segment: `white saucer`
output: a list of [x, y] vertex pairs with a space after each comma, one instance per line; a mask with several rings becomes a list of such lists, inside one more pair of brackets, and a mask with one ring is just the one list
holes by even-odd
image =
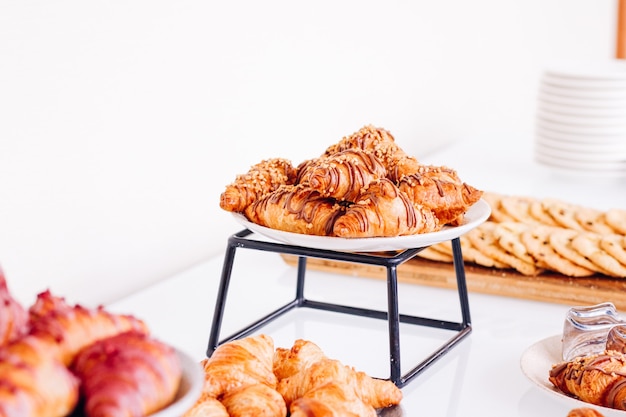
[[487, 220], [491, 212], [490, 206], [486, 201], [481, 199], [469, 208], [465, 216], [465, 224], [458, 226], [445, 226], [441, 231], [437, 232], [405, 236], [391, 237], [357, 238], [344, 238], [309, 235], [280, 231], [255, 224], [249, 221], [241, 214], [233, 213], [236, 220], [245, 227], [250, 230], [264, 236], [282, 243], [302, 247], [329, 250], [353, 252], [367, 252], [392, 251], [424, 247], [456, 238], [475, 228]]
[[596, 409], [606, 417], [626, 417], [626, 412], [605, 407], [598, 406], [587, 403], [566, 395], [552, 385], [548, 379], [550, 369], [555, 364], [561, 362], [561, 335], [556, 335], [540, 341], [527, 348], [522, 355], [520, 361], [520, 365], [522, 372], [533, 384], [552, 397], [568, 404], [573, 408], [587, 407]]

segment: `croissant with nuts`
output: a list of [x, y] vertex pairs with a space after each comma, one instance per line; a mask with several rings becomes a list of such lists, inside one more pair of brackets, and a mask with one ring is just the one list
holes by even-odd
[[264, 160], [254, 165], [244, 174], [238, 175], [234, 181], [228, 185], [220, 196], [220, 207], [226, 211], [237, 212], [242, 212], [253, 202], [264, 195], [273, 191], [283, 184], [293, 184], [297, 175], [297, 171], [288, 160], [280, 158], [272, 158], [274, 159]]
[[371, 125], [367, 125], [350, 135], [342, 138], [338, 143], [332, 145], [326, 149], [324, 155], [329, 155], [349, 149], [360, 149], [368, 151], [372, 153], [381, 160], [386, 169], [388, 178], [395, 182], [405, 175], [415, 172], [421, 165], [416, 158], [408, 155], [401, 147], [397, 145], [393, 136], [390, 132], [384, 129], [375, 127]]

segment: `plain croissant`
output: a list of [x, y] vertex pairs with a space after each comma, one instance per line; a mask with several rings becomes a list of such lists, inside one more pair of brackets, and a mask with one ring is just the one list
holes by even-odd
[[47, 346], [39, 343], [31, 336], [25, 336], [16, 343], [12, 343], [0, 348], [0, 416], [7, 417], [17, 416], [38, 417], [60, 417], [68, 415], [74, 410], [79, 398], [79, 381], [67, 368], [64, 364], [48, 353]]
[[175, 350], [170, 346], [143, 333], [131, 331], [97, 341], [81, 350], [76, 356], [70, 368], [80, 381], [85, 413], [88, 417], [142, 417], [162, 409], [173, 401], [181, 383], [182, 373], [180, 361]]
[[313, 342], [305, 339], [296, 339], [290, 349], [281, 347], [277, 347], [274, 354], [273, 363], [273, 371], [279, 381], [287, 377], [294, 375], [299, 372], [304, 370], [314, 363], [327, 358], [325, 354], [319, 346]]
[[280, 158], [274, 158], [272, 159], [264, 160], [254, 165], [244, 174], [238, 175], [234, 181], [228, 185], [220, 196], [220, 207], [226, 211], [237, 212], [243, 212], [250, 204], [269, 192], [273, 191], [283, 184], [294, 184], [298, 170], [288, 160]]
[[301, 397], [295, 400], [290, 407], [291, 417], [375, 417], [377, 414], [375, 409], [361, 400], [351, 387], [345, 387], [335, 382], [330, 382], [326, 384], [309, 391]]
[[560, 363], [553, 366], [549, 373], [549, 380], [553, 385], [564, 393], [588, 403], [621, 410], [626, 410], [626, 355], [615, 351], [606, 351], [601, 354], [578, 357], [570, 361]]
[[226, 394], [221, 400], [227, 410], [230, 417], [286, 417], [287, 413], [287, 408], [284, 399], [275, 389], [264, 384], [259, 383], [238, 388]]
[[54, 296], [48, 290], [39, 294], [36, 301], [29, 309], [30, 325], [29, 335], [37, 339], [39, 343], [47, 346], [47, 350], [67, 366], [71, 363], [75, 355], [83, 348], [98, 340], [131, 330], [148, 333], [148, 328], [144, 322], [130, 315], [113, 314], [101, 307], [91, 309], [78, 305], [70, 305], [61, 297]]
[[366, 191], [361, 195], [359, 200], [347, 207], [344, 214], [335, 221], [332, 234], [339, 237], [356, 237], [397, 236], [412, 235], [437, 231], [440, 227], [438, 220], [430, 209], [415, 204], [389, 180], [384, 177], [371, 183]]
[[298, 373], [279, 381], [277, 389], [282, 395], [288, 405], [310, 391], [330, 383], [334, 382], [347, 389], [352, 389], [364, 403], [374, 408], [383, 408], [398, 404], [402, 398], [402, 391], [392, 381], [372, 378], [364, 372], [358, 371], [334, 359], [327, 358], [315, 362]]
[[2, 269], [0, 267], [0, 346], [8, 343], [20, 337], [26, 333], [28, 329], [27, 323], [28, 321], [28, 314], [26, 309], [11, 295]]
[[207, 394], [202, 394], [201, 396], [190, 409], [185, 412], [182, 417], [229, 417], [229, 414], [226, 408], [219, 399]]
[[277, 380], [272, 370], [272, 365], [274, 349], [274, 343], [272, 338], [266, 335], [259, 335], [231, 341], [218, 346], [210, 357], [202, 361], [205, 374], [204, 394], [218, 399], [230, 392], [243, 386], [261, 383], [272, 388], [276, 388]]

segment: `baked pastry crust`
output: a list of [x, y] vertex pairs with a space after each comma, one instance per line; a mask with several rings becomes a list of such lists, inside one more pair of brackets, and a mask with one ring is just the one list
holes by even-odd
[[317, 191], [302, 185], [284, 185], [251, 204], [245, 211], [246, 218], [257, 224], [274, 229], [289, 232], [312, 235], [328, 236], [332, 235], [335, 219], [343, 213], [344, 209], [334, 199], [324, 196]]
[[577, 398], [588, 403], [620, 410], [626, 410], [626, 356], [622, 353], [608, 350], [601, 354], [578, 357], [570, 361], [560, 363], [553, 366], [549, 373], [549, 380], [557, 388], [567, 395]]
[[348, 206], [344, 214], [336, 219], [333, 229], [334, 236], [343, 237], [357, 237], [396, 236], [411, 235], [436, 231], [440, 229], [439, 221], [431, 210], [425, 207], [415, 204], [388, 179], [382, 178], [371, 183], [368, 188], [355, 203]]

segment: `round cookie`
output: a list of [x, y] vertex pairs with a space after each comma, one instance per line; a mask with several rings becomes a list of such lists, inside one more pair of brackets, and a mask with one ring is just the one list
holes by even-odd
[[500, 201], [501, 209], [509, 215], [513, 220], [526, 224], [539, 224], [542, 223], [530, 214], [530, 205], [535, 202], [535, 199], [529, 197], [507, 196], [503, 196]]
[[530, 255], [521, 240], [521, 234], [529, 228], [528, 224], [517, 222], [506, 222], [497, 224], [493, 231], [494, 234], [498, 243], [503, 249], [512, 254], [521, 260], [535, 265], [536, 260]]
[[575, 230], [583, 230], [583, 228], [576, 219], [575, 215], [577, 208], [575, 205], [566, 203], [555, 199], [545, 199], [542, 203], [545, 210], [554, 220], [557, 224], [563, 227]]
[[620, 263], [600, 246], [601, 236], [590, 233], [581, 233], [572, 240], [572, 247], [581, 254], [606, 271], [607, 274], [612, 276], [626, 278], [626, 266]]
[[607, 235], [601, 237], [600, 242], [600, 247], [604, 250], [614, 258], [620, 263], [626, 267], [626, 236], [616, 235]]
[[622, 209], [613, 208], [606, 211], [605, 216], [605, 220], [607, 224], [613, 228], [615, 232], [619, 234], [626, 235], [626, 210]]
[[530, 263], [522, 260], [507, 251], [500, 246], [494, 233], [497, 223], [487, 222], [466, 234], [474, 247], [483, 254], [500, 262], [508, 265], [524, 275], [531, 276], [538, 275], [540, 271], [536, 266], [534, 262]]
[[453, 259], [452, 255], [446, 253], [436, 249], [434, 245], [424, 249], [417, 254], [419, 257], [430, 260], [435, 261], [448, 263], [452, 263]]
[[550, 234], [554, 231], [554, 227], [544, 226], [536, 226], [522, 233], [521, 239], [530, 254], [536, 259], [539, 264], [547, 269], [558, 272], [564, 275], [574, 277], [583, 277], [593, 275], [594, 271], [585, 268], [578, 265], [557, 253], [552, 247], [549, 242]]
[[569, 229], [560, 228], [553, 231], [549, 236], [549, 242], [552, 247], [558, 254], [580, 266], [599, 273], [608, 274], [608, 272], [604, 270], [572, 247], [572, 240], [580, 234], [581, 232]]
[[615, 232], [612, 227], [606, 223], [605, 214], [603, 211], [590, 208], [580, 207], [575, 212], [574, 216], [576, 220], [581, 226], [584, 229], [591, 232], [602, 234], [610, 234]]
[[537, 200], [530, 203], [529, 207], [529, 211], [530, 215], [540, 223], [544, 225], [553, 226], [560, 226], [548, 213], [545, 209], [541, 200]]

